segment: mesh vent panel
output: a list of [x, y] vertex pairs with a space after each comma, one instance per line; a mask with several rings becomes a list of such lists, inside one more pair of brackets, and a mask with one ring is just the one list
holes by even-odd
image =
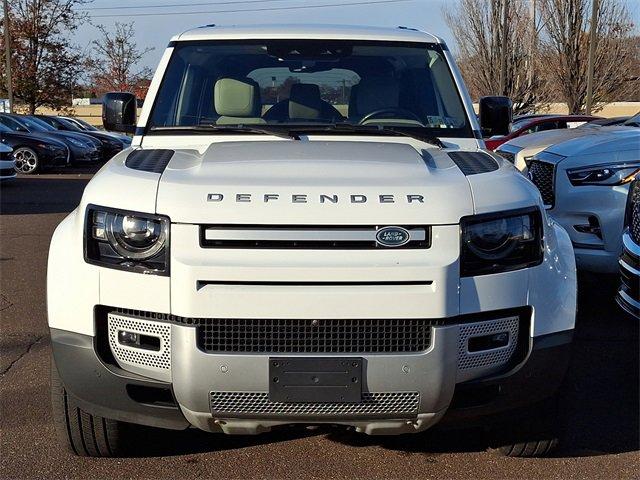
[[[519, 320], [517, 316], [509, 318], [470, 324], [462, 324], [459, 331], [458, 350], [458, 370], [462, 371], [476, 368], [504, 366], [508, 363], [516, 349], [519, 330]], [[502, 333], [503, 332], [509, 332], [509, 342], [506, 346], [484, 352], [468, 352], [468, 340], [473, 337]]]
[[271, 402], [267, 392], [210, 392], [210, 406], [213, 415], [227, 414], [236, 415], [266, 416], [271, 415], [306, 416], [326, 416], [383, 415], [412, 416], [417, 414], [420, 398], [419, 392], [362, 393], [362, 403], [287, 403]]
[[555, 202], [554, 183], [554, 165], [549, 163], [537, 161], [534, 160], [529, 163], [528, 170], [528, 174], [530, 179], [540, 191], [544, 205], [549, 207], [553, 206]]
[[[169, 370], [171, 356], [170, 325], [161, 323], [152, 322], [109, 314], [108, 319], [109, 345], [114, 356], [120, 365], [138, 366], [161, 370]], [[125, 330], [131, 332], [159, 337], [161, 342], [159, 351], [148, 350], [123, 346], [118, 343], [117, 336], [119, 330]]]

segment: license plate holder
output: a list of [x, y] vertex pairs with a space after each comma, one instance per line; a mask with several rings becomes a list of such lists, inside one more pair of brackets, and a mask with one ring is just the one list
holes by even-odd
[[294, 403], [360, 403], [362, 398], [362, 366], [363, 360], [359, 358], [309, 357], [270, 357], [269, 362], [269, 398], [271, 402]]

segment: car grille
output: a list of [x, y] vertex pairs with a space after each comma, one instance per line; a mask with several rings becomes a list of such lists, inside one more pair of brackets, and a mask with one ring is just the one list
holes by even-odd
[[5, 169], [0, 169], [0, 177], [4, 177], [13, 176], [17, 173], [16, 172], [13, 168], [3, 168]]
[[226, 414], [235, 417], [245, 415], [253, 417], [260, 416], [311, 416], [316, 417], [359, 416], [416, 416], [421, 395], [417, 392], [363, 392], [361, 403], [283, 403], [270, 401], [268, 392], [210, 392], [210, 408], [213, 415], [218, 416]]
[[[323, 226], [259, 226], [249, 225], [241, 226], [219, 225], [202, 225], [200, 229], [200, 245], [204, 248], [283, 249], [384, 249], [389, 247], [380, 244], [376, 235], [385, 227], [373, 226], [355, 226], [345, 227]], [[399, 249], [425, 249], [430, 248], [431, 240], [431, 226], [405, 226], [392, 228], [399, 228], [405, 231], [408, 235], [406, 243], [393, 247]]]
[[552, 208], [555, 202], [554, 185], [555, 166], [549, 163], [533, 160], [528, 164], [528, 171], [529, 179], [534, 183], [541, 193], [544, 205], [548, 208]]
[[628, 214], [627, 221], [631, 238], [635, 243], [640, 245], [640, 178], [631, 183], [629, 194], [629, 199], [627, 208], [628, 210]]
[[505, 159], [513, 164], [515, 164], [515, 154], [513, 153], [502, 150], [497, 150], [496, 153]]
[[427, 320], [409, 319], [355, 319], [351, 320], [265, 319], [198, 319], [197, 332], [197, 340], [199, 348], [206, 352], [273, 353], [382, 353], [415, 352], [427, 350], [431, 342], [431, 333], [433, 322]]

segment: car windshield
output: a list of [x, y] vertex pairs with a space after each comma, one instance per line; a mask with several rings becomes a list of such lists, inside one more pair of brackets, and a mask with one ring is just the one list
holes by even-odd
[[78, 118], [75, 118], [67, 120], [74, 122], [78, 125], [79, 128], [89, 131], [99, 131], [96, 127], [92, 125], [85, 121]]
[[626, 126], [640, 127], [640, 112], [638, 112], [632, 117], [625, 121], [624, 124]]
[[6, 126], [4, 124], [0, 123], [0, 132], [6, 132], [4, 133], [12, 132], [12, 130]]
[[30, 131], [35, 132], [44, 132], [52, 130], [41, 124], [43, 123], [29, 117], [21, 116], [18, 121], [27, 127]]
[[[277, 127], [321, 128], [331, 133], [338, 124], [383, 128], [389, 126], [396, 130], [417, 130], [432, 136], [473, 137], [461, 98], [440, 45], [421, 43], [285, 40], [264, 41], [206, 41], [177, 43], [155, 101], [148, 126], [148, 133], [164, 133], [173, 127], [185, 130], [218, 126], [232, 127], [268, 125], [271, 129]], [[355, 129], [336, 129], [334, 131], [349, 132]]]
[[[40, 127], [42, 129], [49, 131], [56, 131], [55, 127], [54, 127], [43, 121], [35, 117], [22, 117], [24, 118], [23, 122], [27, 125], [36, 125]], [[30, 122], [27, 124], [27, 120]]]
[[[23, 123], [18, 121], [12, 117], [4, 115], [0, 116], [0, 122], [11, 130], [18, 131], [27, 132], [31, 130], [27, 125]], [[33, 131], [38, 131], [37, 129]]]

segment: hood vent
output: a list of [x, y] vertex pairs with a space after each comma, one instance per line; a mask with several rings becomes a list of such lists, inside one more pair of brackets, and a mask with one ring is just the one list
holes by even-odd
[[148, 150], [135, 150], [130, 153], [125, 161], [125, 166], [132, 169], [146, 172], [162, 174], [168, 164], [174, 153], [174, 150], [164, 149], [152, 149]]
[[459, 151], [447, 153], [462, 172], [466, 176], [483, 173], [491, 172], [496, 170], [500, 167], [497, 162], [493, 157], [486, 153], [480, 152], [472, 152]]

